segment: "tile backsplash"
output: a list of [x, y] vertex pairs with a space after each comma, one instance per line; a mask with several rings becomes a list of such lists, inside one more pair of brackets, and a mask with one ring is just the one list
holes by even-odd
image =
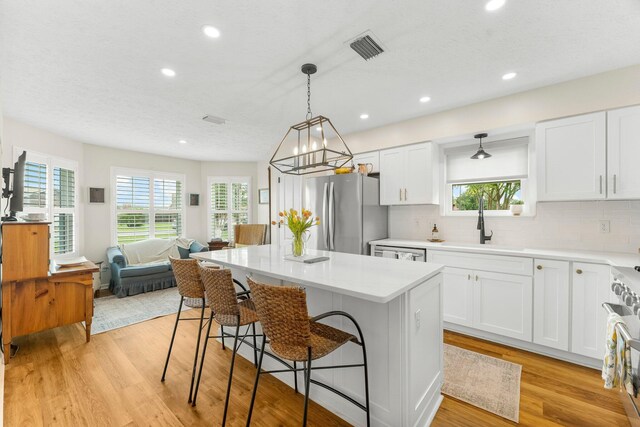
[[[640, 247], [640, 201], [596, 201], [592, 202], [554, 202], [538, 203], [536, 217], [495, 217], [485, 216], [485, 226], [487, 234], [493, 231], [492, 244], [519, 247], [573, 249], [633, 253], [637, 254]], [[437, 205], [425, 206], [392, 206], [389, 211], [389, 234], [391, 238], [423, 240], [430, 237], [433, 224], [437, 224], [441, 238], [454, 242], [467, 243], [479, 243], [479, 232], [476, 228], [478, 215], [471, 217], [461, 217], [441, 216]], [[599, 220], [610, 220], [610, 233], [600, 233]]]

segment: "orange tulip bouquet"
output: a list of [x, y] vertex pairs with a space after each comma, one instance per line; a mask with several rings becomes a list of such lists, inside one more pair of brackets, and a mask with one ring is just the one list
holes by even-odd
[[[301, 214], [292, 208], [292, 209], [277, 213], [281, 218], [279, 222], [281, 224], [286, 224], [293, 235], [292, 250], [294, 256], [298, 257], [304, 255], [304, 249], [305, 243], [308, 237], [308, 233], [311, 227], [315, 226], [320, 224], [320, 217], [315, 217], [314, 219], [312, 212], [303, 208]], [[277, 224], [277, 221], [272, 221], [273, 226]]]

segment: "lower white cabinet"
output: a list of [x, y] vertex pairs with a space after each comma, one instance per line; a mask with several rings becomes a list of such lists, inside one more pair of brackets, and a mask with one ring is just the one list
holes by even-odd
[[473, 283], [471, 279], [473, 271], [465, 269], [446, 267], [443, 272], [443, 319], [445, 321], [470, 327], [473, 327]]
[[569, 313], [570, 283], [569, 262], [563, 261], [536, 259], [534, 263], [533, 306], [533, 343], [543, 345], [566, 351], [569, 351]]
[[605, 347], [606, 321], [607, 315], [601, 304], [610, 300], [610, 267], [606, 265], [582, 263], [574, 262], [572, 266], [572, 280], [573, 284], [572, 301], [572, 315], [571, 352], [598, 359], [603, 358]]
[[530, 342], [532, 338], [532, 278], [530, 277], [499, 273], [483, 272], [475, 272], [473, 277], [474, 283], [474, 328]]

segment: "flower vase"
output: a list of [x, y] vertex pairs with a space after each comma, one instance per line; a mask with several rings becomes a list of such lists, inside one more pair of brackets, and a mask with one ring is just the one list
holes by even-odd
[[296, 235], [294, 234], [292, 242], [292, 253], [294, 257], [300, 257], [304, 255], [305, 246], [305, 242], [306, 240], [304, 234], [300, 234]]

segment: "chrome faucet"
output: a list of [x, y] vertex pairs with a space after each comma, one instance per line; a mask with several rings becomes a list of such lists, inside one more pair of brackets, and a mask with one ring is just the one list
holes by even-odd
[[484, 200], [482, 196], [479, 199], [479, 214], [477, 226], [477, 229], [480, 230], [480, 244], [485, 244], [486, 241], [490, 241], [493, 235], [493, 230], [489, 236], [485, 235], [484, 210]]

